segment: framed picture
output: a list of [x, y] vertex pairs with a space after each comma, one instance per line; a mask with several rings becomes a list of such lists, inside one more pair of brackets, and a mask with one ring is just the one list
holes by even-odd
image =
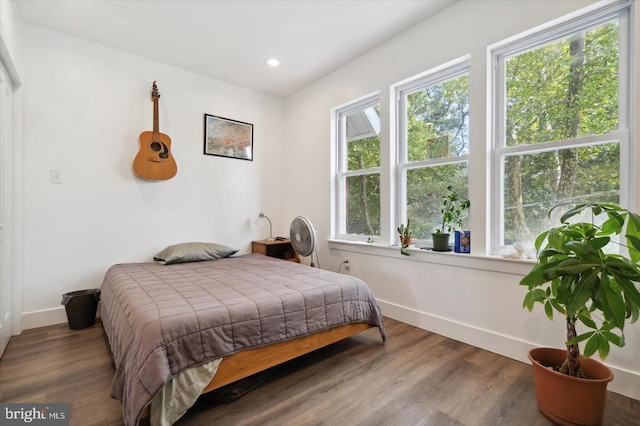
[[204, 116], [204, 154], [234, 158], [253, 161], [253, 126], [252, 124], [206, 114]]
[[455, 236], [454, 251], [457, 253], [470, 253], [470, 231], [455, 231]]

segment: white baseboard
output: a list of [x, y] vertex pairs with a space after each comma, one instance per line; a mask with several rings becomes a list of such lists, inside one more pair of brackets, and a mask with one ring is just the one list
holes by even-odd
[[[380, 305], [385, 316], [440, 335], [495, 353], [529, 364], [527, 352], [536, 346], [531, 343], [490, 331], [429, 314], [378, 299]], [[640, 401], [640, 372], [627, 370], [606, 364], [614, 373], [614, 380], [608, 385], [608, 390]]]
[[[60, 324], [68, 322], [65, 306], [53, 308], [38, 311], [24, 312], [21, 317], [22, 323], [22, 331], [26, 330], [36, 328]], [[100, 317], [100, 310], [101, 306], [99, 303], [98, 306], [96, 316], [97, 321]]]
[[22, 330], [26, 330], [41, 327], [58, 324], [65, 323], [67, 322], [67, 318], [65, 308], [63, 307], [58, 307], [39, 311], [25, 312], [22, 313]]

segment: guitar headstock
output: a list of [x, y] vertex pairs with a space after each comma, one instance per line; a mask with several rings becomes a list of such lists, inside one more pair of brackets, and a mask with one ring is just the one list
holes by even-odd
[[156, 81], [153, 82], [151, 93], [152, 99], [153, 101], [158, 100], [160, 97], [156, 83]]

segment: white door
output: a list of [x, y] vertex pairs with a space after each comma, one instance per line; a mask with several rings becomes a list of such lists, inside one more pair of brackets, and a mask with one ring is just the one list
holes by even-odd
[[1, 357], [12, 334], [11, 302], [12, 298], [12, 234], [13, 230], [12, 205], [12, 173], [13, 169], [12, 160], [12, 87], [6, 71], [0, 62], [0, 355]]

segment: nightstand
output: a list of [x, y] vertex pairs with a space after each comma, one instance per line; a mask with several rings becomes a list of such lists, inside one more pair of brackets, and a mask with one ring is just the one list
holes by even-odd
[[263, 240], [257, 241], [252, 241], [252, 253], [257, 253], [276, 258], [299, 263], [300, 261], [298, 255], [292, 247], [290, 239], [279, 241], [267, 241]]

